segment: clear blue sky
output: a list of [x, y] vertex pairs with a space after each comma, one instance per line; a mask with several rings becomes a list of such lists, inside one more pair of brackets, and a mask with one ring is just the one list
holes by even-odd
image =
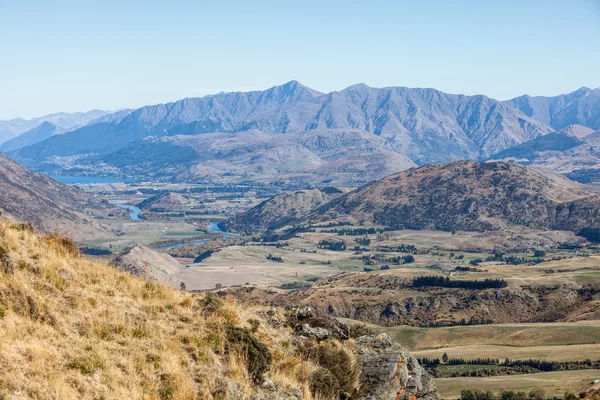
[[376, 87], [386, 86], [433, 87], [447, 92], [471, 94], [481, 93], [503, 100], [520, 94], [551, 95], [572, 91], [582, 86], [600, 87], [600, 0], [453, 0], [289, 1], [75, 0], [0, 0], [0, 119], [19, 116], [30, 117], [52, 112], [135, 107], [225, 91], [262, 89], [295, 79], [312, 88], [322, 91], [340, 90], [352, 84], [363, 82]]

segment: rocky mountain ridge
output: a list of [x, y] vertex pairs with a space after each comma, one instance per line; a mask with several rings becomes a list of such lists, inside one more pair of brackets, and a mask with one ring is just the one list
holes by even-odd
[[[185, 180], [201, 174], [212, 179], [227, 178], [231, 180], [256, 179], [272, 179], [279, 174], [292, 175], [289, 179], [322, 180], [331, 172], [340, 180], [347, 178], [363, 182], [418, 164], [480, 158], [549, 133], [553, 128], [530, 117], [509, 104], [480, 95], [472, 96], [447, 94], [433, 89], [413, 89], [402, 87], [373, 88], [362, 84], [325, 94], [307, 88], [295, 81], [263, 91], [240, 93], [222, 93], [199, 98], [190, 98], [172, 103], [143, 107], [116, 121], [93, 124], [10, 153], [12, 157], [28, 165], [50, 171], [131, 175], [142, 173], [170, 179]], [[371, 161], [365, 174], [350, 166], [357, 160]], [[166, 171], [167, 159], [156, 155], [167, 153], [175, 160]], [[223, 164], [236, 164], [236, 168], [219, 171]], [[246, 153], [252, 163], [241, 162], [240, 157]], [[340, 154], [333, 159], [324, 157], [325, 153]], [[283, 170], [277, 166], [283, 163], [289, 166]], [[341, 141], [334, 140], [340, 134], [344, 135]], [[205, 148], [216, 150], [204, 153]]]

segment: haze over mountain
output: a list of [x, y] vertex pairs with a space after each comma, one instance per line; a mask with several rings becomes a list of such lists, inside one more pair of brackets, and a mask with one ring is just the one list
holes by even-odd
[[94, 120], [110, 113], [102, 110], [91, 110], [86, 112], [64, 113], [55, 113], [40, 117], [29, 119], [18, 118], [6, 121], [0, 121], [0, 144], [23, 133], [31, 130], [41, 125], [42, 123], [47, 122], [63, 130], [63, 132], [88, 124]]
[[519, 109], [528, 116], [553, 127], [556, 131], [571, 125], [581, 125], [596, 130], [600, 129], [600, 87], [594, 90], [586, 87], [583, 87], [571, 93], [552, 97], [536, 96], [534, 97], [526, 95], [518, 97], [508, 101], [508, 103]]
[[[37, 122], [44, 120], [40, 124], [0, 144], [0, 152], [5, 152], [16, 150], [42, 141], [52, 136], [67, 132], [88, 124], [95, 124], [107, 122], [117, 121], [129, 114], [132, 110], [126, 109], [113, 112], [109, 112], [97, 110], [93, 110], [86, 113], [63, 114], [56, 114], [31, 120]], [[30, 121], [26, 121], [28, 127]], [[0, 122], [0, 130], [2, 123]]]
[[[173, 103], [143, 107], [117, 121], [92, 124], [11, 153], [18, 160], [37, 169], [65, 173], [70, 171], [119, 175], [149, 174], [156, 178], [161, 174], [169, 178], [182, 179], [202, 175], [215, 179], [226, 177], [230, 180], [272, 178], [278, 174], [289, 174], [318, 181], [331, 172], [355, 177], [360, 172], [350, 166], [357, 160], [377, 160], [359, 180], [365, 182], [417, 164], [483, 157], [548, 133], [552, 128], [529, 117], [509, 104], [482, 96], [451, 95], [432, 89], [413, 89], [401, 87], [373, 88], [360, 84], [340, 91], [323, 94], [293, 81], [264, 91], [225, 93], [198, 98], [189, 98]], [[221, 173], [222, 163], [228, 167]]]
[[569, 94], [553, 97], [519, 97], [504, 103], [481, 95], [472, 96], [448, 94], [432, 89], [396, 87], [374, 88], [361, 84], [326, 94], [312, 90], [294, 81], [264, 91], [221, 93], [200, 98], [187, 98], [176, 102], [143, 107], [123, 115], [101, 118], [83, 127], [9, 153], [11, 157], [37, 170], [59, 174], [79, 174], [120, 176], [145, 179], [189, 181], [206, 180], [225, 182], [283, 179], [321, 184], [332, 183], [357, 185], [418, 165], [434, 162], [448, 162], [463, 159], [481, 160], [576, 123], [593, 130], [599, 122], [600, 108], [598, 90], [583, 88]]

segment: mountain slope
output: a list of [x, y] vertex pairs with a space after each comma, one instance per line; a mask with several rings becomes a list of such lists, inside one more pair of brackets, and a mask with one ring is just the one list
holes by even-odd
[[277, 229], [304, 216], [316, 208], [342, 195], [344, 191], [332, 187], [320, 188], [322, 189], [305, 190], [279, 195], [265, 201], [245, 212], [230, 218], [226, 221], [226, 229], [241, 232], [247, 232], [252, 233], [260, 230], [273, 229]]
[[[440, 400], [433, 380], [410, 353], [385, 334], [363, 336], [349, 340], [349, 327], [326, 315], [315, 316], [309, 307], [296, 312], [237, 303], [231, 296], [221, 297], [214, 293], [198, 294], [180, 291], [118, 271], [102, 262], [80, 257], [72, 243], [60, 237], [39, 237], [18, 227], [0, 223], [0, 356], [0, 394], [1, 398], [62, 399], [170, 399], [174, 400], [211, 399], [297, 400], [338, 399], [342, 392], [351, 393], [352, 399]], [[301, 327], [328, 335], [318, 340], [297, 334]]]
[[102, 203], [79, 189], [59, 183], [44, 175], [31, 171], [0, 154], [0, 210], [3, 210], [2, 216], [15, 220], [21, 220], [29, 222], [42, 231], [48, 233], [56, 230], [67, 233], [78, 239], [88, 239], [100, 237], [112, 237], [111, 233], [101, 227], [85, 213], [89, 212], [99, 215], [105, 215], [111, 212], [120, 212], [109, 205]]
[[[169, 178], [186, 179], [195, 168], [210, 178], [215, 178], [215, 172], [222, 164], [231, 164], [230, 157], [247, 152], [250, 143], [238, 138], [250, 132], [256, 137], [261, 134], [270, 139], [257, 144], [257, 158], [247, 167], [240, 164], [237, 175], [255, 175], [259, 178], [275, 173], [277, 160], [292, 157], [301, 165], [283, 171], [318, 176], [322, 181], [330, 167], [325, 165], [332, 161], [321, 156], [325, 152], [336, 155], [335, 162], [345, 164], [334, 168], [347, 170], [351, 180], [357, 180], [358, 171], [349, 172], [350, 160], [360, 159], [364, 153], [378, 154], [379, 162], [371, 166], [377, 170], [392, 172], [384, 163], [409, 166], [431, 162], [444, 162], [467, 158], [478, 159], [551, 132], [550, 127], [529, 117], [510, 105], [484, 96], [469, 96], [448, 94], [432, 89], [413, 89], [401, 87], [373, 88], [363, 85], [355, 85], [338, 92], [322, 94], [293, 81], [264, 91], [241, 93], [224, 93], [198, 98], [190, 98], [172, 103], [143, 107], [132, 112], [120, 120], [99, 122], [12, 152], [11, 156], [29, 166], [46, 171], [66, 173], [70, 170], [122, 175], [132, 174], [131, 168], [121, 169], [122, 160], [135, 158], [142, 167], [141, 172], [162, 170], [163, 160], [155, 161], [154, 143], [198, 148], [193, 143], [229, 138], [230, 152], [216, 153], [208, 160], [203, 149], [177, 157], [180, 161], [171, 164], [171, 170], [166, 174]], [[336, 134], [346, 132], [355, 135], [350, 143], [331, 140]], [[378, 147], [354, 145], [364, 143], [364, 138]], [[150, 147], [151, 156], [145, 156], [145, 147]], [[277, 136], [289, 137], [279, 140], [271, 141]], [[370, 173], [378, 179], [382, 173]], [[318, 142], [312, 141], [319, 136], [324, 138]]]
[[480, 163], [464, 161], [441, 165], [433, 164], [392, 175], [358, 189], [316, 209], [304, 219], [309, 222], [322, 222], [338, 220], [364, 224], [377, 224], [399, 229], [406, 228], [410, 229], [467, 230], [497, 229], [512, 225], [517, 225], [540, 229], [568, 230], [577, 232], [584, 227], [600, 227], [600, 198], [583, 191], [576, 183], [555, 175], [548, 175], [513, 163], [499, 162]]
[[508, 101], [507, 103], [521, 110], [524, 114], [552, 127], [556, 130], [562, 129], [570, 125], [578, 124], [596, 130], [600, 129], [600, 88], [594, 90], [583, 87], [571, 93], [552, 97], [536, 96], [534, 97], [526, 95], [518, 97]]

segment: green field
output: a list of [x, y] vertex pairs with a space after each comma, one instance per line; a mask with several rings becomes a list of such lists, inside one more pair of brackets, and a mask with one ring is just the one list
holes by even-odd
[[507, 358], [512, 359], [534, 359], [559, 362], [564, 361], [583, 361], [587, 359], [596, 360], [600, 360], [600, 344], [577, 344], [573, 345], [559, 345], [519, 347], [515, 346], [483, 345], [471, 345], [451, 347], [445, 347], [437, 349], [416, 351], [411, 352], [417, 357], [440, 358], [446, 352], [450, 358], [463, 358], [467, 359], [484, 358], [495, 358], [502, 360]]
[[593, 381], [600, 378], [600, 370], [579, 370], [577, 371], [563, 371], [534, 374], [479, 378], [439, 378], [435, 380], [436, 386], [440, 394], [443, 399], [456, 399], [460, 398], [460, 392], [464, 389], [477, 389], [485, 391], [489, 390], [496, 393], [502, 389], [528, 392], [533, 389], [538, 388], [544, 389], [546, 396], [550, 397], [555, 396], [562, 397], [566, 392], [577, 393], [585, 389], [590, 387]]
[[585, 344], [600, 344], [600, 321], [583, 321], [577, 323], [503, 324], [464, 326], [433, 328], [422, 328], [402, 326], [378, 329], [387, 332], [397, 341], [413, 351], [434, 349], [444, 347], [448, 347], [480, 345], [494, 345], [524, 347], [535, 346]]

